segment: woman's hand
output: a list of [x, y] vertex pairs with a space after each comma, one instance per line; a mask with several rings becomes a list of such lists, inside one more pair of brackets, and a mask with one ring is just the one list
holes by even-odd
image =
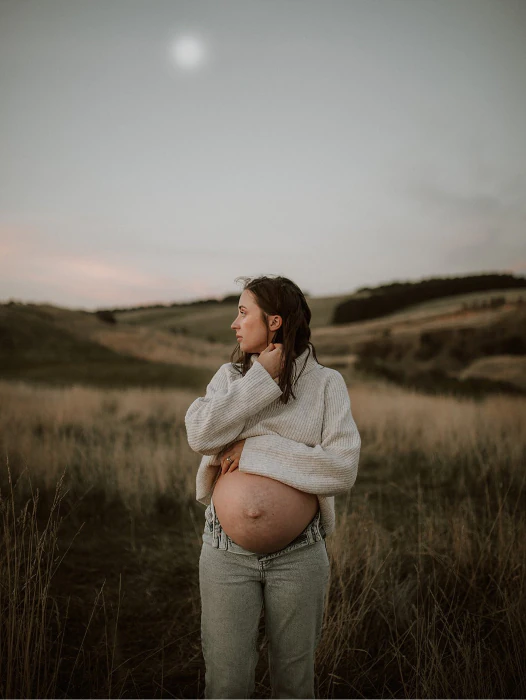
[[[245, 441], [245, 438], [228, 446], [220, 453], [221, 471], [222, 474], [233, 471], [239, 467], [239, 462]], [[227, 461], [227, 457], [231, 457], [231, 461]]]
[[276, 380], [283, 368], [284, 361], [283, 350], [284, 345], [281, 343], [270, 343], [259, 355], [255, 361], [260, 363], [267, 370], [274, 380]]

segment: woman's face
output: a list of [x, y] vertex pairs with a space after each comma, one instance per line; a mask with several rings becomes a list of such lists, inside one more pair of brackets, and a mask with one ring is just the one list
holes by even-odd
[[270, 329], [267, 329], [264, 321], [261, 317], [261, 311], [257, 304], [254, 296], [250, 290], [244, 290], [240, 296], [238, 310], [238, 315], [230, 327], [235, 331], [241, 350], [248, 353], [261, 353], [268, 345], [271, 342], [275, 332], [281, 325], [281, 317], [278, 315], [273, 315], [269, 317]]

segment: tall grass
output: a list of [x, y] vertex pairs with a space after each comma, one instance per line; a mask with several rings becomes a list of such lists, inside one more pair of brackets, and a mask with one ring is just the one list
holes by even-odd
[[42, 488], [53, 489], [59, 475], [66, 471], [65, 481], [71, 496], [76, 497], [88, 492], [97, 493], [102, 502], [110, 502], [115, 499], [125, 504], [133, 513], [140, 515], [156, 507], [158, 497], [191, 495], [195, 455], [187, 445], [184, 415], [192, 394], [181, 390], [130, 389], [125, 391], [107, 390], [77, 386], [70, 388], [35, 387], [22, 383], [0, 382], [0, 394], [3, 400], [3, 409], [0, 415], [0, 448], [10, 453], [13, 471], [28, 466], [32, 477]]
[[526, 459], [525, 402], [501, 395], [479, 403], [387, 390], [378, 395], [351, 392], [359, 412], [364, 447], [359, 478], [352, 496], [353, 507], [346, 503], [331, 541], [332, 579], [322, 642], [317, 654], [321, 670], [319, 696], [480, 697], [523, 697], [526, 689]]
[[[38, 488], [25, 503], [18, 489], [26, 477], [30, 489], [32, 481], [24, 471], [14, 484], [8, 460], [6, 471], [8, 485], [6, 494], [0, 491], [0, 512], [2, 528], [0, 549], [0, 697], [15, 697], [36, 698], [59, 697], [59, 690], [68, 693], [75, 671], [84, 651], [84, 641], [97, 606], [105, 607], [103, 585], [97, 593], [81, 645], [70, 667], [63, 670], [63, 648], [68, 616], [69, 598], [64, 606], [51, 593], [53, 578], [68, 552], [61, 553], [57, 537], [61, 524], [60, 507], [65, 496], [64, 475], [60, 475], [51, 499], [44, 511], [40, 507], [40, 493]], [[113, 640], [108, 632], [107, 617], [105, 613], [105, 674], [93, 684], [102, 687], [104, 697], [111, 697], [114, 685], [116, 620], [113, 629]]]
[[[526, 443], [525, 398], [496, 395], [480, 400], [427, 396], [378, 383], [351, 386], [352, 409], [363, 440], [358, 480], [351, 493], [337, 498], [337, 530], [328, 540], [332, 572], [322, 637], [317, 653], [317, 697], [522, 697], [526, 692]], [[183, 416], [194, 395], [186, 392], [149, 390], [101, 391], [86, 388], [48, 389], [6, 384], [0, 387], [5, 406], [0, 416], [0, 440], [14, 471], [26, 465], [42, 493], [52, 492], [64, 473], [69, 508], [90, 492], [96, 496], [98, 518], [115, 511], [118, 502], [137, 526], [129, 535], [130, 551], [142, 573], [117, 621], [114, 614], [109, 632], [105, 614], [99, 614], [104, 590], [109, 598], [117, 598], [116, 581], [102, 590], [95, 614], [84, 623], [100, 630], [92, 637], [83, 633], [79, 648], [90, 650], [91, 666], [79, 654], [68, 658], [62, 675], [57, 675], [61, 647], [55, 642], [64, 627], [52, 628], [68, 614], [48, 599], [47, 608], [42, 602], [53, 567], [53, 528], [41, 542], [42, 562], [28, 579], [36, 587], [27, 619], [42, 621], [37, 635], [33, 624], [30, 640], [38, 640], [48, 671], [42, 672], [38, 695], [71, 694], [81, 664], [84, 689], [96, 695], [135, 694], [198, 697], [202, 689], [203, 666], [199, 653], [199, 597], [195, 569], [199, 550], [202, 507], [195, 503], [195, 473], [200, 458], [187, 447]], [[14, 616], [24, 613], [19, 598], [7, 599], [11, 586], [2, 588], [2, 616], [12, 607], [3, 646], [11, 638], [10, 667], [23, 675], [30, 658], [36, 658], [17, 637]], [[146, 647], [137, 635], [138, 623], [142, 631], [161, 630], [157, 645], [147, 649], [149, 668], [133, 666], [132, 657]], [[18, 546], [18, 561], [33, 561], [15, 540], [13, 512], [10, 508], [10, 562]], [[92, 543], [102, 579], [115, 562], [103, 557], [98, 541]], [[256, 688], [256, 697], [269, 697], [268, 677], [261, 675]], [[171, 619], [170, 597], [181, 596], [176, 606], [187, 614]], [[173, 541], [166, 535], [172, 512], [179, 520]], [[130, 576], [128, 560], [122, 562], [122, 586]], [[175, 558], [180, 563], [175, 583], [170, 565]], [[0, 567], [6, 572], [7, 550], [3, 544]], [[182, 560], [187, 556], [189, 578], [184, 580]], [[122, 537], [121, 527], [115, 523], [111, 537]], [[181, 541], [180, 528], [187, 528], [188, 536]]]
[[2, 532], [0, 544], [0, 694], [4, 697], [50, 697], [55, 696], [64, 630], [63, 625], [63, 614], [50, 594], [50, 584], [59, 560], [56, 544], [57, 529], [59, 524], [58, 513], [62, 492], [62, 479], [58, 481], [52, 503], [45, 522], [41, 525], [37, 514], [39, 499], [38, 491], [19, 509], [16, 496], [16, 484], [12, 483], [9, 467], [7, 463], [8, 494], [0, 493], [0, 514], [2, 522]]

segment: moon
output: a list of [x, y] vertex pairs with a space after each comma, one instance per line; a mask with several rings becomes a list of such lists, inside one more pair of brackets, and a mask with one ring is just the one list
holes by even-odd
[[185, 35], [177, 38], [173, 41], [171, 49], [171, 54], [176, 64], [180, 67], [188, 70], [195, 69], [204, 63], [206, 56], [206, 50], [203, 41], [198, 37], [191, 35]]

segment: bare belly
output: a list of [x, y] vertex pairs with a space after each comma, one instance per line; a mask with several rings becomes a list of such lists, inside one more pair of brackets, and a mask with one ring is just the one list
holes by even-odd
[[317, 496], [302, 491], [271, 478], [242, 472], [237, 469], [219, 476], [215, 484], [212, 498], [214, 507], [223, 529], [233, 541], [248, 550], [261, 554], [266, 554], [283, 548], [298, 536], [312, 519], [318, 510], [319, 504]]

